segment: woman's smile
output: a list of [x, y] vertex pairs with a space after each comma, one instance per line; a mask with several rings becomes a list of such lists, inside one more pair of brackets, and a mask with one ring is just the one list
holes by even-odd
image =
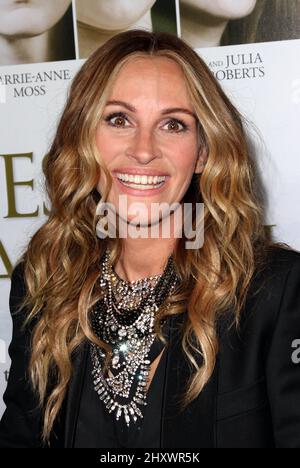
[[142, 176], [125, 175], [118, 173], [113, 177], [116, 181], [117, 185], [123, 193], [138, 196], [150, 196], [160, 194], [166, 187], [170, 176], [160, 176], [148, 177], [144, 175]]
[[113, 176], [116, 181], [117, 186], [123, 193], [140, 196], [149, 196], [159, 194], [165, 187], [170, 176], [170, 175], [162, 171], [137, 168], [121, 168], [113, 171]]

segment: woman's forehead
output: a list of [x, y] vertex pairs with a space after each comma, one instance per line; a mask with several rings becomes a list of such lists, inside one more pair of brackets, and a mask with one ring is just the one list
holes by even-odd
[[162, 76], [166, 75], [173, 74], [178, 77], [184, 78], [184, 74], [182, 69], [180, 65], [174, 60], [170, 58], [166, 57], [152, 56], [146, 57], [148, 56], [143, 57], [137, 56], [139, 57], [132, 57], [123, 65], [118, 73], [118, 76], [131, 75], [138, 77], [142, 75], [144, 76], [148, 73], [154, 74], [158, 76]]
[[116, 76], [111, 88], [110, 98], [118, 99], [125, 94], [133, 96], [147, 96], [149, 93], [157, 95], [161, 94], [176, 95], [182, 98], [188, 99], [188, 94], [185, 81], [185, 77], [180, 65], [173, 60], [164, 57], [144, 58], [139, 57], [125, 63]]

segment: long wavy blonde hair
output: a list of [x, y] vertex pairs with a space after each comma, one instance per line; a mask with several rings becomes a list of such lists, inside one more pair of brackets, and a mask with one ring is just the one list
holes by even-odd
[[[182, 67], [187, 85], [199, 122], [199, 132], [207, 160], [203, 173], [194, 177], [185, 199], [204, 203], [204, 220], [205, 232], [204, 245], [199, 249], [184, 250], [184, 236], [174, 250], [175, 263], [183, 281], [168, 301], [170, 308], [162, 307], [157, 315], [155, 327], [158, 332], [160, 319], [166, 315], [185, 313], [187, 318], [182, 337], [182, 346], [194, 370], [188, 383], [183, 404], [187, 405], [199, 395], [214, 370], [218, 350], [217, 317], [231, 306], [237, 324], [254, 271], [263, 261], [270, 242], [263, 225], [261, 206], [254, 188], [254, 168], [248, 153], [244, 128], [239, 113], [226, 96], [201, 58], [183, 40], [167, 33], [153, 33], [141, 30], [131, 30], [114, 36], [91, 55], [75, 77], [51, 147], [43, 162], [46, 189], [51, 203], [49, 218], [32, 237], [22, 257], [27, 292], [21, 307], [26, 307], [27, 313], [26, 325], [33, 323], [31, 356], [29, 368], [31, 380], [43, 411], [43, 430], [41, 436], [44, 442], [49, 441], [53, 425], [64, 401], [73, 370], [72, 359], [74, 352], [88, 339], [100, 345], [110, 353], [111, 347], [97, 339], [92, 332], [89, 319], [93, 306], [101, 297], [99, 261], [110, 241], [114, 264], [118, 259], [122, 248], [120, 239], [99, 239], [96, 235], [96, 226], [99, 219], [96, 210], [100, 195], [96, 187], [103, 169], [107, 179], [106, 193], [101, 195], [105, 200], [111, 187], [112, 180], [96, 149], [95, 132], [110, 89], [119, 70], [128, 60], [139, 55], [167, 57], [174, 60]], [[194, 352], [202, 357], [202, 364], [197, 363]]]

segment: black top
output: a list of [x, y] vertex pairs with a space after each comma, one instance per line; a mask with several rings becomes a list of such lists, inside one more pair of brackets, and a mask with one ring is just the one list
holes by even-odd
[[[135, 423], [131, 421], [128, 428], [122, 415], [118, 422], [115, 417], [115, 412], [109, 413], [103, 402], [99, 397], [93, 386], [92, 371], [92, 365], [90, 353], [88, 353], [84, 374], [84, 383], [80, 401], [79, 413], [76, 430], [74, 448], [160, 448], [160, 433], [163, 389], [165, 377], [166, 355], [166, 348], [164, 350], [147, 392], [147, 406], [139, 407], [143, 414], [143, 418], [138, 418]], [[149, 358], [152, 363], [155, 358], [160, 353], [164, 346], [160, 340], [156, 339], [153, 344], [150, 351]]]
[[[300, 335], [300, 253], [283, 249], [274, 249], [269, 258], [267, 268], [256, 274], [252, 280], [245, 304], [241, 312], [239, 330], [233, 325], [233, 309], [219, 315], [219, 352], [212, 376], [200, 394], [183, 410], [179, 412], [179, 401], [193, 370], [182, 348], [182, 319], [186, 314], [173, 318], [168, 350], [167, 367], [163, 387], [163, 411], [160, 448], [172, 449], [231, 448], [300, 448], [300, 350], [298, 342]], [[6, 408], [0, 422], [0, 448], [35, 448], [44, 446], [41, 436], [42, 414], [38, 399], [29, 384], [27, 371], [30, 354], [33, 323], [22, 327], [28, 311], [24, 308], [20, 313], [15, 313], [20, 301], [24, 296], [23, 264], [18, 264], [12, 275], [10, 302], [13, 324], [13, 335], [9, 350], [12, 362], [7, 387], [3, 397]], [[72, 359], [74, 370], [63, 405], [64, 409], [57, 420], [51, 439], [51, 447], [74, 447], [73, 441], [83, 384], [83, 376], [88, 354], [88, 346], [81, 346], [76, 350]], [[198, 362], [199, 352], [191, 349], [192, 357]], [[102, 429], [101, 421], [99, 417], [97, 431]], [[158, 379], [156, 374], [152, 383]]]

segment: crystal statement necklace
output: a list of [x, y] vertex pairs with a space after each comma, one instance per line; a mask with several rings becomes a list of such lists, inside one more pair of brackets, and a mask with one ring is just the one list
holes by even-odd
[[108, 374], [104, 375], [103, 368], [105, 352], [93, 343], [89, 344], [93, 368], [92, 373], [94, 388], [109, 412], [114, 414], [117, 421], [123, 414], [127, 427], [132, 422], [136, 422], [138, 418], [143, 418], [142, 407], [147, 404], [146, 399], [146, 388], [151, 362], [149, 356], [152, 345], [156, 338], [154, 331], [154, 318], [159, 308], [173, 291], [180, 280], [176, 272], [172, 254], [168, 259], [167, 264], [162, 274], [145, 278], [130, 282], [123, 281], [114, 271], [110, 261], [110, 251], [107, 247], [102, 265], [102, 273], [100, 281], [100, 285], [105, 291], [104, 297], [97, 303], [92, 315], [92, 325], [94, 333], [101, 339], [112, 346], [113, 352]]

